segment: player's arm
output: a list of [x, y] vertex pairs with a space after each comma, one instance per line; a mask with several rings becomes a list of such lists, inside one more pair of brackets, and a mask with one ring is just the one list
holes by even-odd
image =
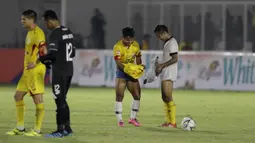
[[140, 55], [136, 55], [136, 61], [137, 65], [143, 64], [142, 63], [141, 53], [138, 54]]
[[58, 48], [58, 38], [56, 32], [55, 32], [50, 36], [49, 45], [49, 50], [46, 55], [40, 56], [39, 60], [43, 62], [46, 61], [54, 61], [56, 59]]
[[172, 59], [164, 63], [163, 64], [163, 68], [164, 68], [171, 65], [176, 63], [177, 61], [178, 63], [178, 52], [173, 52], [175, 53], [170, 53], [170, 55], [172, 58]]
[[40, 42], [39, 42], [38, 46], [39, 52], [39, 57], [37, 61], [37, 63], [42, 62], [40, 61], [40, 57], [41, 57], [47, 54], [48, 50], [47, 52], [46, 42], [44, 41]]
[[116, 65], [118, 69], [124, 72], [124, 65], [125, 64], [121, 63], [120, 59], [121, 61], [121, 51], [119, 47], [118, 46], [114, 46], [114, 58]]
[[50, 43], [49, 46], [49, 51], [46, 55], [42, 56], [41, 55], [39, 59], [41, 59], [39, 60], [43, 62], [44, 61], [54, 61], [56, 59], [57, 51], [53, 48], [53, 49], [51, 48], [57, 46], [56, 45], [55, 43]]
[[120, 62], [121, 61], [115, 60], [117, 67], [120, 71], [124, 72], [124, 65]]
[[173, 64], [177, 63], [178, 61], [178, 44], [175, 42], [173, 42], [169, 44], [169, 48], [171, 52], [170, 52], [169, 56], [173, 57], [172, 58], [164, 63], [162, 64], [163, 68], [164, 68]]
[[48, 50], [47, 52], [46, 42], [45, 41], [41, 41], [43, 42], [40, 42], [38, 46], [39, 50], [39, 56], [43, 56], [47, 54]]
[[46, 55], [47, 55], [48, 51], [46, 46], [46, 42], [40, 42], [38, 48], [39, 46], [39, 57], [37, 61], [37, 63], [41, 62], [47, 67], [45, 68], [51, 69], [50, 64], [51, 63], [47, 63], [41, 60], [40, 58]]
[[[134, 44], [136, 47], [136, 52], [135, 50], [136, 55], [135, 53], [136, 59], [136, 63], [137, 65], [141, 65], [142, 63], [142, 57], [139, 45], [136, 41]], [[145, 67], [144, 64], [143, 66]]]
[[[46, 39], [45, 41], [45, 35], [43, 31], [38, 31], [36, 34], [36, 44], [38, 48], [39, 52], [38, 55], [39, 53], [39, 57], [42, 56], [46, 55], [47, 53], [46, 41], [45, 43]], [[39, 60], [36, 62], [41, 62]]]
[[137, 65], [141, 65], [142, 64], [142, 60], [141, 55], [142, 57], [141, 52], [139, 46], [138, 47], [135, 57], [136, 55], [136, 63]]

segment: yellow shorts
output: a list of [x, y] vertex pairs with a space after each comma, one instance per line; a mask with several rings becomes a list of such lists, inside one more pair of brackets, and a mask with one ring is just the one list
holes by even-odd
[[25, 70], [22, 75], [22, 76], [19, 81], [16, 90], [19, 91], [28, 92], [33, 95], [39, 94], [43, 94], [45, 90], [44, 87], [44, 81], [46, 70], [45, 65], [41, 64], [39, 65], [38, 65], [33, 69], [29, 70]]

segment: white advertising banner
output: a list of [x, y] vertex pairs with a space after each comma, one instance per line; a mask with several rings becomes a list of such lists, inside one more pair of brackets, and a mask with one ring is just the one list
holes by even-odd
[[211, 55], [210, 58], [205, 59], [200, 65], [200, 69], [197, 73], [202, 76], [196, 78], [196, 80], [195, 85], [196, 89], [206, 89], [225, 90], [246, 91], [255, 91], [255, 80], [254, 76], [255, 60], [254, 56], [248, 56], [250, 55], [242, 56], [235, 55], [227, 56], [219, 56]]
[[104, 66], [105, 64], [104, 73], [104, 83], [106, 87], [114, 87], [115, 85], [116, 70], [116, 66], [113, 56], [113, 51], [104, 51]]
[[[178, 79], [174, 85], [175, 88], [205, 89], [222, 90], [252, 91], [255, 91], [255, 57], [253, 54], [241, 53], [232, 53], [220, 52], [216, 53], [210, 52], [179, 52], [178, 73]], [[90, 50], [78, 50], [75, 65], [75, 70], [74, 77], [76, 77], [73, 83], [77, 83], [82, 86], [99, 86], [114, 87], [115, 85], [116, 67], [111, 50], [102, 51]], [[142, 56], [143, 64], [145, 64], [147, 69], [149, 69], [150, 61], [153, 57], [162, 54], [160, 51], [143, 51]], [[140, 80], [140, 84], [142, 88], [160, 88], [160, 80], [158, 79], [152, 83], [144, 85], [143, 82], [144, 76]]]
[[104, 54], [103, 52], [99, 52], [95, 50], [83, 50], [85, 51], [80, 51], [79, 50], [77, 59], [78, 67], [75, 67], [75, 69], [78, 73], [79, 77], [78, 80], [78, 84], [82, 86], [103, 86], [104, 84], [104, 61], [103, 56], [104, 58]]

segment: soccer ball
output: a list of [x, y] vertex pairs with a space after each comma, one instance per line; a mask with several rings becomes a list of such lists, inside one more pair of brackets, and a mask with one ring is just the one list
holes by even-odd
[[186, 117], [182, 120], [181, 125], [184, 130], [191, 131], [195, 129], [196, 125], [195, 121], [190, 117]]

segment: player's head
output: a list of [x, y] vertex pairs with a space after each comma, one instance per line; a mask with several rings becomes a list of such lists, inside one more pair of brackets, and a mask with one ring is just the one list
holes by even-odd
[[49, 10], [45, 11], [43, 15], [43, 19], [47, 28], [51, 30], [55, 29], [58, 25], [59, 27], [58, 17], [56, 13], [52, 10]]
[[169, 39], [170, 35], [169, 37], [169, 32], [167, 27], [164, 25], [157, 25], [154, 30], [154, 32], [159, 39], [164, 41], [168, 39]]
[[36, 23], [37, 17], [37, 13], [34, 11], [29, 9], [25, 11], [22, 13], [21, 20], [21, 22], [22, 26], [26, 28], [30, 28]]
[[125, 27], [127, 28], [123, 28], [122, 31], [122, 37], [123, 35], [122, 41], [125, 45], [130, 46], [133, 42], [135, 37], [135, 33], [134, 29], [130, 27]]

